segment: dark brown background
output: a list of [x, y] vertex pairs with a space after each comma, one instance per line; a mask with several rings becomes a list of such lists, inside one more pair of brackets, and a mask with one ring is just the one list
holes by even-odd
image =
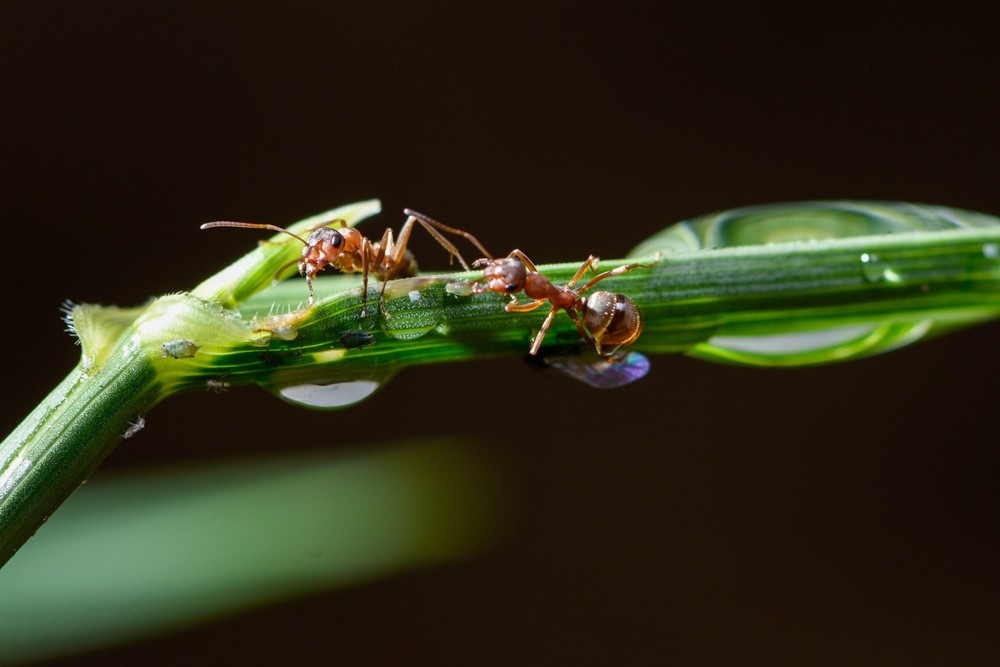
[[[619, 256], [670, 221], [739, 205], [798, 199], [848, 197], [924, 201], [1000, 213], [998, 65], [994, 17], [950, 7], [931, 15], [832, 4], [808, 10], [678, 3], [536, 1], [531, 3], [297, 3], [288, 8], [252, 3], [3, 3], [0, 7], [3, 265], [6, 387], [1, 428], [10, 430], [75, 363], [78, 350], [63, 332], [57, 308], [64, 299], [130, 304], [191, 286], [253, 243], [237, 234], [201, 234], [197, 224], [219, 218], [285, 223], [342, 203], [378, 195], [387, 211], [374, 226], [399, 225], [401, 207], [412, 206], [475, 232], [491, 248], [521, 247], [540, 262]], [[372, 400], [345, 412], [302, 412], [253, 389], [173, 398], [150, 414], [146, 431], [113, 454], [106, 469], [233, 457], [261, 450], [355, 447], [413, 434], [474, 434], [507, 459], [524, 496], [522, 520], [509, 543], [486, 558], [270, 608], [189, 632], [96, 654], [95, 661], [277, 660], [294, 644], [307, 656], [347, 665], [413, 659], [444, 664], [602, 663], [611, 658], [691, 664], [994, 664], [1000, 654], [1000, 463], [996, 417], [997, 325], [990, 325], [878, 358], [829, 368], [773, 371], [720, 367], [679, 357], [655, 359], [651, 377], [627, 389], [604, 393], [536, 377], [515, 360], [408, 370]], [[356, 437], [319, 441], [296, 434], [346, 424], [358, 424]], [[479, 390], [487, 379], [506, 388], [500, 399]], [[219, 416], [251, 413], [258, 418], [243, 427]], [[423, 237], [415, 245], [422, 258], [441, 254]]]

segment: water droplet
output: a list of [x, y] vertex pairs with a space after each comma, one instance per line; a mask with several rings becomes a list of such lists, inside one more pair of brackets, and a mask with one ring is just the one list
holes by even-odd
[[863, 253], [860, 258], [862, 274], [866, 281], [872, 283], [881, 282], [884, 278], [884, 269], [881, 261], [876, 254]]
[[424, 324], [409, 322], [403, 322], [402, 318], [398, 318], [394, 315], [384, 326], [385, 333], [390, 337], [399, 340], [413, 340], [421, 337], [433, 330], [437, 323], [437, 320], [431, 323]]
[[873, 253], [863, 253], [860, 258], [861, 262], [862, 275], [867, 282], [876, 283], [884, 281], [891, 283], [898, 283], [902, 281], [902, 277], [891, 268], [877, 255]]
[[996, 260], [1000, 255], [1000, 244], [994, 243], [987, 243], [983, 245], [981, 250], [984, 257], [990, 260]]
[[311, 384], [297, 385], [280, 388], [277, 393], [284, 399], [292, 403], [308, 407], [321, 408], [335, 408], [348, 406], [364, 400], [380, 388], [382, 383], [375, 380], [366, 379], [327, 384]]
[[834, 348], [860, 340], [870, 335], [877, 327], [873, 324], [858, 324], [811, 331], [751, 336], [714, 336], [707, 342], [716, 348], [741, 353], [780, 356], [805, 353]]
[[715, 336], [697, 347], [693, 356], [730, 362], [770, 366], [780, 365], [785, 366], [841, 361], [895, 349], [912, 343], [922, 338], [933, 328], [934, 321], [926, 320], [917, 322], [855, 324], [818, 330], [756, 336]]
[[412, 278], [392, 281], [386, 291], [386, 301], [391, 303], [391, 315], [382, 321], [382, 328], [388, 336], [400, 340], [411, 340], [421, 337], [435, 328], [443, 317], [443, 298], [444, 290], [441, 282], [430, 278]]

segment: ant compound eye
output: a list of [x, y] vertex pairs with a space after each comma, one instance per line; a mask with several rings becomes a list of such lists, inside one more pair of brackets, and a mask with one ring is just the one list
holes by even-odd
[[514, 292], [518, 291], [518, 285], [515, 283], [507, 283], [504, 287], [507, 292]]
[[334, 248], [338, 248], [342, 246], [344, 242], [344, 238], [340, 234], [334, 233], [330, 239], [330, 243], [332, 244]]

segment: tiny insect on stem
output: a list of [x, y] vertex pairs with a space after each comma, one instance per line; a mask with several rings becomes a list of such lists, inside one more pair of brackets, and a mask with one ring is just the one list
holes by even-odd
[[[507, 312], [530, 312], [547, 303], [551, 303], [551, 310], [532, 342], [530, 354], [536, 356], [556, 314], [562, 309], [571, 318], [584, 340], [607, 362], [615, 363], [621, 360], [620, 349], [636, 342], [642, 330], [642, 314], [634, 302], [625, 295], [602, 291], [584, 296], [590, 289], [603, 280], [649, 265], [636, 263], [621, 266], [596, 275], [580, 287], [574, 287], [600, 260], [591, 254], [565, 286], [558, 286], [538, 271], [534, 263], [520, 249], [515, 249], [505, 258], [478, 260], [473, 265], [485, 271], [482, 280], [471, 283], [471, 293], [494, 292], [511, 295], [513, 300], [504, 307]], [[522, 290], [533, 301], [520, 304], [513, 295]]]
[[484, 246], [469, 232], [451, 227], [409, 209], [404, 209], [407, 217], [396, 238], [388, 227], [379, 241], [374, 242], [346, 224], [345, 220], [336, 220], [313, 228], [306, 239], [288, 230], [275, 225], [226, 221], [204, 223], [201, 228], [231, 227], [269, 230], [286, 234], [300, 241], [304, 246], [298, 265], [299, 273], [306, 278], [309, 294], [307, 308], [311, 308], [315, 303], [314, 277], [328, 265], [343, 272], [362, 272], [362, 305], [360, 318], [366, 315], [369, 272], [382, 277], [379, 301], [382, 315], [389, 318], [384, 306], [386, 284], [390, 279], [415, 276], [417, 272], [416, 260], [407, 248], [413, 227], [418, 223], [468, 272], [469, 266], [455, 246], [441, 232], [463, 237], [475, 246], [477, 250], [489, 256]]

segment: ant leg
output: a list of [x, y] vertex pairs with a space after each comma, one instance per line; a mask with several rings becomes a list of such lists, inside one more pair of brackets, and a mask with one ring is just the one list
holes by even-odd
[[397, 244], [394, 250], [395, 257], [391, 257], [391, 260], [394, 265], [401, 260], [406, 247], [415, 222], [419, 222], [422, 226], [449, 254], [450, 258], [457, 258], [465, 271], [470, 271], [471, 269], [455, 246], [439, 232], [424, 220], [417, 217], [410, 212], [409, 209], [405, 209], [409, 216], [400, 231]]
[[520, 249], [514, 249], [508, 254], [507, 258], [516, 258], [522, 261], [529, 272], [538, 272], [535, 265]]
[[469, 267], [455, 247], [442, 235], [437, 230], [461, 236], [471, 243], [485, 257], [493, 259], [492, 255], [478, 240], [474, 235], [463, 230], [451, 227], [420, 213], [407, 208], [403, 213], [412, 219], [416, 219], [446, 250], [459, 260], [464, 269], [468, 271]]
[[540, 299], [527, 303], [519, 303], [515, 300], [505, 305], [505, 312], [529, 312], [534, 310], [546, 303], [546, 299]]
[[[570, 288], [578, 282], [592, 265], [600, 260], [594, 255], [590, 255], [581, 266], [573, 277], [565, 286], [566, 289]], [[587, 285], [589, 286], [593, 281]]]
[[633, 264], [623, 265], [611, 270], [599, 274], [590, 280], [582, 287], [576, 290], [579, 295], [587, 291], [597, 283], [607, 278], [626, 273], [640, 267], [647, 267], [647, 265], [635, 263]]
[[306, 279], [309, 292], [309, 297], [307, 303], [307, 308], [311, 308], [313, 306], [315, 298], [314, 287], [312, 280], [312, 276], [307, 274]]
[[[395, 245], [391, 228], [387, 228], [379, 244], [378, 252], [374, 254], [372, 244], [366, 238], [363, 243], [362, 252], [365, 258], [374, 255], [372, 264], [377, 267], [385, 264], [385, 269], [382, 273], [382, 283], [379, 296], [379, 309], [385, 318], [389, 318], [389, 314], [386, 310], [384, 304], [384, 295], [390, 275], [394, 274], [396, 265], [400, 263], [403, 256], [401, 252], [395, 260], [391, 257], [397, 246]], [[366, 278], [368, 269], [366, 268]]]
[[559, 309], [557, 307], [553, 307], [546, 319], [533, 340], [529, 354], [536, 355], [545, 336], [553, 320]]
[[276, 272], [272, 281], [276, 283], [281, 280], [281, 274], [288, 268], [296, 264], [300, 263], [301, 260], [297, 259], [293, 259], [280, 267]]
[[571, 310], [566, 310], [567, 314], [571, 317], [579, 332], [583, 338], [597, 354], [608, 361], [608, 357], [602, 353], [598, 348], [596, 340], [591, 333], [587, 331], [576, 312]]
[[[368, 289], [368, 277], [370, 270], [370, 257], [372, 249], [371, 243], [367, 237], [362, 237], [361, 253], [362, 257], [362, 272], [363, 276], [362, 295], [362, 307], [360, 312], [360, 316], [363, 320], [366, 316]], [[381, 304], [381, 295], [380, 297], [380, 306]], [[383, 292], [384, 290], [384, 282], [383, 284]]]
[[384, 276], [395, 275], [398, 268], [404, 263], [405, 251], [413, 228], [414, 218], [409, 218], [400, 229], [399, 236], [395, 239], [391, 228], [386, 229], [379, 244], [378, 256], [375, 261], [375, 266], [382, 266]]
[[421, 223], [424, 229], [450, 254], [449, 260], [451, 263], [451, 258], [457, 258], [460, 264], [466, 272], [471, 270], [468, 264], [464, 259], [456, 247], [439, 232], [437, 230], [418, 219]]

